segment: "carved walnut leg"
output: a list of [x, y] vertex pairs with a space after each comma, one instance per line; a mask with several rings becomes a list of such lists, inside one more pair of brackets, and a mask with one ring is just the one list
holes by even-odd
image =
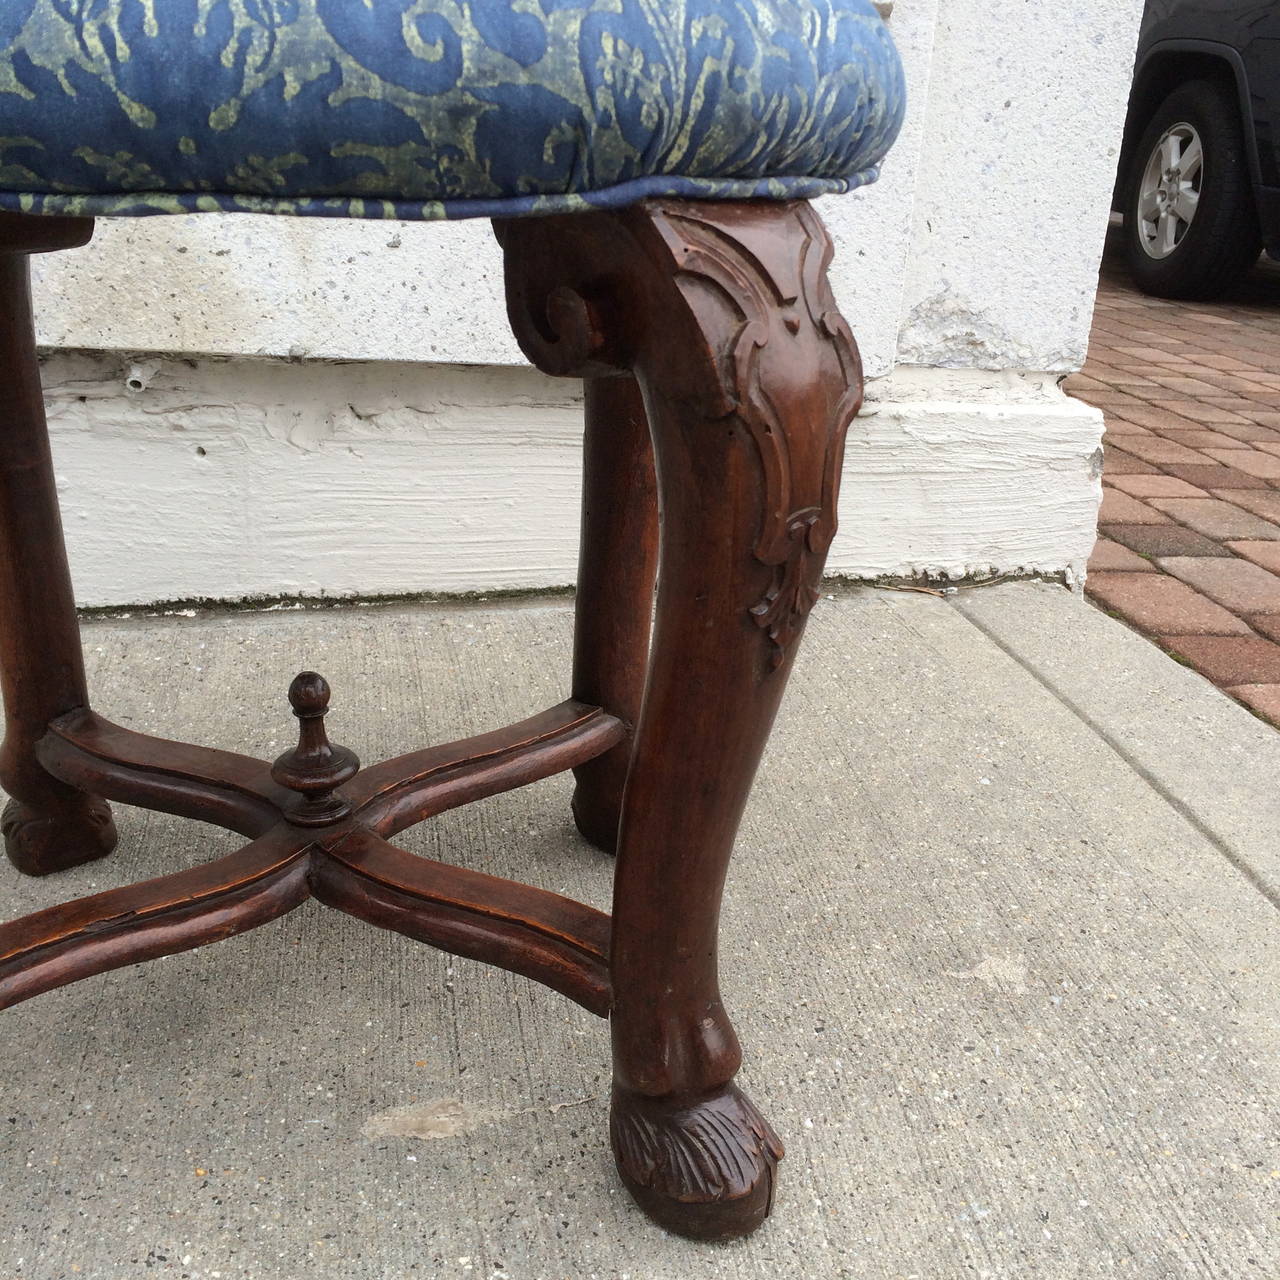
[[[573, 696], [586, 704], [598, 705], [633, 728], [639, 719], [647, 666], [657, 552], [657, 507], [652, 446], [642, 396], [633, 377], [591, 378], [586, 383], [582, 526], [576, 602]], [[632, 743], [627, 741], [575, 770], [574, 818], [581, 833], [600, 849], [614, 854]]]
[[809, 205], [652, 202], [622, 212], [504, 224], [510, 314], [525, 350], [544, 371], [592, 376], [610, 367], [632, 369], [644, 394], [655, 447], [663, 521], [656, 623], [646, 691], [623, 805], [614, 898], [611, 967], [615, 1083], [610, 1133], [621, 1175], [645, 1211], [671, 1230], [701, 1238], [726, 1238], [752, 1231], [769, 1212], [781, 1144], [759, 1112], [733, 1084], [741, 1053], [717, 986], [717, 926], [722, 885], [737, 828], [836, 526], [836, 499], [845, 430], [859, 403], [861, 374], [855, 345], [825, 282], [831, 244]]
[[55, 780], [38, 763], [34, 749], [52, 719], [87, 703], [79, 633], [64, 547], [33, 334], [28, 273], [28, 254], [86, 244], [92, 232], [92, 220], [0, 215], [0, 678], [5, 710], [5, 738], [0, 753], [0, 781], [11, 798], [0, 821], [8, 857], [22, 871], [40, 876], [102, 857], [114, 848], [116, 837], [108, 805]]

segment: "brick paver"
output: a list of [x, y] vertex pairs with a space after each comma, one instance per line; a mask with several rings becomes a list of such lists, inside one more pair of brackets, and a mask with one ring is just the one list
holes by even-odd
[[1231, 688], [1230, 692], [1264, 718], [1275, 724], [1280, 724], [1280, 684], [1268, 684], [1239, 685]]
[[1251, 635], [1250, 628], [1242, 619], [1176, 579], [1162, 574], [1110, 572], [1090, 576], [1089, 587], [1093, 599], [1145, 631], [1158, 635], [1203, 636]]
[[[1271, 491], [1271, 487], [1264, 478], [1256, 477], [1213, 461], [1205, 457], [1200, 465], [1165, 464], [1163, 470], [1194, 485], [1212, 490], [1216, 488], [1255, 489]], [[1162, 467], [1156, 466], [1158, 472]]]
[[[1102, 501], [1098, 516], [1100, 524], [1141, 524], [1150, 525], [1171, 523], [1170, 517], [1141, 501], [1122, 492], [1116, 488], [1108, 486], [1104, 490]], [[1242, 533], [1235, 536], [1241, 537], [1252, 536]]]
[[1264, 637], [1280, 642], [1280, 616], [1276, 615], [1261, 614], [1254, 616], [1250, 619], [1251, 625], [1255, 631]]
[[1108, 478], [1108, 489], [1117, 489], [1131, 496], [1140, 498], [1163, 497], [1210, 497], [1209, 493], [1174, 477], [1162, 474], [1144, 474], [1130, 475], [1126, 474]]
[[1132, 288], [1113, 248], [1103, 266], [1087, 364], [1065, 384], [1068, 392], [1102, 409], [1106, 420], [1100, 538], [1089, 563], [1086, 593], [1100, 606], [1129, 622], [1273, 724], [1280, 726], [1280, 265], [1262, 263], [1233, 300], [1221, 303], [1179, 303], [1145, 297]]
[[1242, 541], [1229, 541], [1226, 545], [1237, 554], [1274, 573], [1280, 574], [1280, 543], [1269, 541]]
[[1257, 635], [1241, 636], [1176, 634], [1159, 636], [1161, 643], [1174, 654], [1188, 661], [1214, 682], [1227, 689], [1241, 685], [1280, 682], [1280, 646]]
[[[1240, 539], [1280, 539], [1280, 525], [1273, 524], [1230, 503], [1216, 498], [1154, 498], [1149, 501], [1152, 508], [1175, 519], [1195, 531], [1215, 540]], [[1135, 515], [1131, 523], [1152, 523], [1143, 516], [1141, 520]]]
[[[1144, 572], [1157, 573], [1161, 571], [1150, 560], [1118, 543], [1111, 541], [1105, 537], [1099, 537], [1095, 545], [1087, 565], [1088, 574], [1111, 572]], [[1268, 546], [1280, 546], [1280, 544], [1264, 544]]]
[[1131, 524], [1100, 525], [1099, 534], [1141, 555], [1151, 557], [1196, 555], [1218, 557], [1231, 554], [1224, 545], [1177, 524], [1172, 523], [1159, 526]]
[[1156, 560], [1158, 567], [1240, 617], [1248, 617], [1258, 614], [1280, 614], [1280, 576], [1248, 561], [1234, 558], [1168, 557]]

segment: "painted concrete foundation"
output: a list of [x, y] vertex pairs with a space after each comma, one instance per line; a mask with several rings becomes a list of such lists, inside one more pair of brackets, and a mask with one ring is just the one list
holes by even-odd
[[[57, 354], [43, 368], [72, 566], [83, 605], [104, 605], [263, 595], [363, 595], [550, 587], [572, 582], [577, 558], [581, 400], [579, 386], [522, 369], [371, 363], [346, 364], [126, 358], [110, 355]], [[831, 572], [854, 577], [1022, 570], [1079, 572], [1092, 546], [1099, 428], [1095, 411], [1060, 394], [1055, 376], [903, 367], [871, 385], [867, 406], [850, 433], [841, 508], [842, 531], [829, 563]]]
[[[37, 260], [37, 304], [55, 446], [79, 595], [84, 604], [127, 604], [195, 597], [467, 591], [568, 584], [575, 574], [580, 389], [527, 371], [505, 324], [499, 255], [487, 224], [418, 225], [206, 215], [102, 223], [92, 246]], [[1083, 0], [1072, 6], [1028, 6], [1012, 20], [985, 0], [898, 0], [890, 21], [911, 85], [910, 117], [877, 187], [819, 204], [838, 246], [832, 285], [858, 336], [870, 380], [867, 412], [853, 427], [833, 572], [854, 576], [1040, 571], [1080, 576], [1093, 537], [1101, 415], [1061, 394], [1057, 381], [1083, 362], [1141, 0]]]

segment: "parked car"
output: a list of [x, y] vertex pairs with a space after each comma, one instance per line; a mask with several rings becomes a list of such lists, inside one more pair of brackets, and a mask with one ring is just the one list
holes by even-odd
[[1171, 298], [1211, 298], [1228, 290], [1250, 269], [1263, 249], [1280, 258], [1280, 0], [1148, 0], [1141, 28], [1117, 184], [1117, 206], [1124, 218], [1126, 255], [1137, 285], [1148, 293]]

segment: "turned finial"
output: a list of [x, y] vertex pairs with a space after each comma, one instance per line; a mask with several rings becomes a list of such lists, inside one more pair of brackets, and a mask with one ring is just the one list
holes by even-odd
[[299, 722], [299, 741], [296, 747], [280, 756], [272, 767], [272, 777], [280, 785], [300, 794], [301, 800], [288, 814], [290, 821], [303, 826], [322, 826], [339, 821], [350, 813], [350, 804], [335, 790], [358, 773], [360, 761], [348, 748], [330, 744], [324, 725], [331, 694], [329, 683], [316, 672], [302, 672], [292, 680], [288, 693], [290, 704]]

